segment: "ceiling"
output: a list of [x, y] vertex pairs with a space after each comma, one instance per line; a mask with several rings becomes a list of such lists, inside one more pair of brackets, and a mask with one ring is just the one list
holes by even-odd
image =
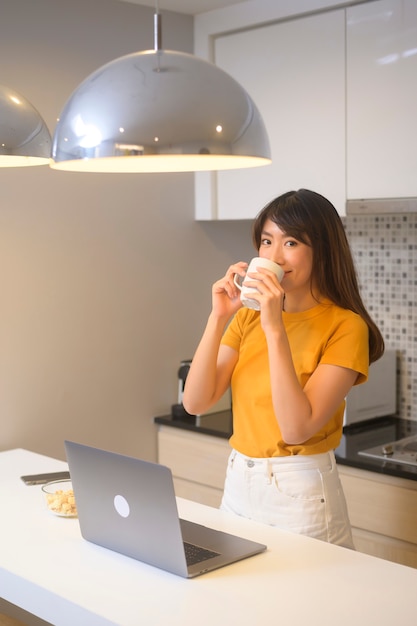
[[245, 0], [118, 0], [120, 1], [129, 2], [133, 4], [138, 4], [148, 6], [162, 10], [168, 10], [193, 15], [206, 12], [212, 10], [226, 7], [231, 5], [235, 5], [247, 1]]

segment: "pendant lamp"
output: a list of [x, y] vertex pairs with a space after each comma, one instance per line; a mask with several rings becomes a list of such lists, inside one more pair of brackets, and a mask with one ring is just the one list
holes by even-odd
[[51, 167], [60, 170], [94, 172], [179, 172], [244, 168], [265, 165], [271, 163], [269, 142], [264, 123], [256, 106], [246, 91], [228, 74], [213, 64], [190, 54], [159, 49], [160, 17], [156, 12], [154, 28], [156, 48], [126, 55], [103, 66], [86, 78], [72, 94], [63, 108], [53, 138]]
[[27, 99], [12, 89], [0, 84], [0, 167], [14, 167], [44, 165], [49, 164], [51, 151], [51, 138], [48, 128], [38, 112]]

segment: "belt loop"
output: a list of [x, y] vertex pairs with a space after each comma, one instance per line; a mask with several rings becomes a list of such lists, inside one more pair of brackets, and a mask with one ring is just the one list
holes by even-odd
[[235, 450], [232, 450], [232, 452], [230, 456], [230, 469], [233, 469], [234, 462], [237, 454]]
[[272, 482], [272, 474], [273, 476], [272, 468], [272, 464], [269, 459], [266, 462], [266, 476], [267, 484], [271, 484]]

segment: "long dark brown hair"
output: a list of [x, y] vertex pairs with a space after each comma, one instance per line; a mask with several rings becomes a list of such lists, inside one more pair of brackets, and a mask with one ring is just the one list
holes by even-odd
[[380, 358], [384, 351], [384, 340], [378, 328], [367, 311], [361, 298], [356, 271], [351, 251], [341, 219], [332, 203], [318, 193], [305, 189], [285, 193], [267, 204], [256, 217], [253, 226], [253, 243], [259, 251], [265, 220], [271, 220], [286, 234], [311, 247], [313, 251], [313, 272], [314, 284], [320, 295], [329, 299], [335, 304], [359, 314], [369, 327], [369, 362], [372, 363]]

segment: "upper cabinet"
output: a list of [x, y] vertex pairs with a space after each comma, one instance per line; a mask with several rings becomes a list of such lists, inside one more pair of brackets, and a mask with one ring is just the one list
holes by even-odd
[[205, 28], [199, 28], [204, 16], [197, 16], [196, 53], [213, 61], [228, 72], [244, 86], [260, 109], [270, 137], [273, 163], [268, 166], [254, 169], [196, 174], [196, 219], [252, 219], [266, 203], [283, 192], [302, 187], [310, 188], [328, 197], [343, 216], [347, 199], [392, 198], [417, 198], [417, 0], [372, 0], [337, 9], [340, 0], [309, 0], [310, 13], [305, 16], [306, 2], [295, 0], [291, 3], [292, 15], [281, 13], [282, 3], [272, 3], [267, 0], [256, 0], [257, 12], [254, 16], [254, 2], [243, 3], [239, 9], [207, 13]]
[[312, 189], [328, 197], [342, 214], [346, 197], [345, 180], [345, 14], [343, 9], [325, 13], [267, 25], [217, 37], [214, 41], [214, 62], [229, 73], [248, 91], [260, 110], [267, 128], [271, 145], [273, 164], [264, 167], [211, 173], [196, 174], [196, 216], [200, 219], [236, 219], [253, 218], [267, 202], [284, 192], [302, 187]]
[[372, 198], [417, 197], [417, 0], [379, 0], [347, 9], [347, 195], [348, 199]]

